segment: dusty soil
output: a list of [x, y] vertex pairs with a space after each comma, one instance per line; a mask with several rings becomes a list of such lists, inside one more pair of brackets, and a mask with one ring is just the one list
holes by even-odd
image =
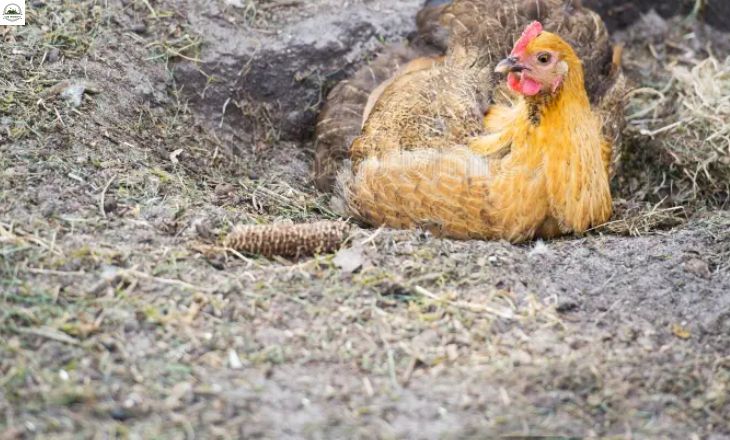
[[[367, 60], [383, 43], [406, 36], [420, 1], [129, 0], [35, 2], [26, 27], [0, 30], [0, 254], [0, 438], [482, 438], [498, 435], [547, 435], [630, 438], [730, 438], [730, 215], [722, 201], [684, 207], [684, 221], [632, 225], [633, 237], [597, 231], [585, 236], [516, 246], [501, 242], [462, 242], [438, 239], [417, 231], [357, 229], [348, 251], [294, 262], [200, 253], [200, 245], [214, 243], [235, 224], [332, 218], [325, 195], [315, 193], [310, 182], [312, 120], [329, 86]], [[666, 209], [665, 193], [650, 191], [653, 184], [671, 187], [671, 176], [647, 167], [645, 177], [628, 171], [615, 185], [619, 196]], [[663, 51], [662, 34], [648, 41], [639, 29], [619, 34], [636, 56], [626, 65], [637, 87], [663, 87], [662, 79], [643, 68], [638, 55]], [[701, 49], [709, 43], [719, 59], [730, 54], [723, 34], [693, 33], [691, 25], [680, 34]], [[661, 168], [652, 143], [634, 135], [627, 161], [640, 157]]]

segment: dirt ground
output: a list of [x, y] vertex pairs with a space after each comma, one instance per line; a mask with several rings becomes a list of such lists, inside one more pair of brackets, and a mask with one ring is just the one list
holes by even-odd
[[[624, 169], [616, 181], [617, 204], [637, 204], [639, 216], [585, 236], [516, 246], [503, 242], [462, 242], [434, 238], [422, 232], [356, 229], [348, 251], [293, 262], [234, 255], [209, 256], [199, 246], [217, 242], [234, 224], [331, 219], [327, 195], [315, 193], [310, 178], [313, 121], [324, 94], [387, 42], [405, 37], [421, 1], [351, 0], [287, 1], [261, 0], [30, 0], [29, 27], [0, 29], [0, 352], [0, 439], [48, 438], [487, 438], [500, 435], [631, 438], [730, 439], [730, 213], [726, 193], [714, 191], [705, 203], [677, 203], [680, 179], [657, 153], [664, 138], [641, 135], [646, 120], [632, 119]], [[663, 88], [669, 80], [664, 67], [713, 54], [720, 61], [729, 55], [726, 34], [703, 30], [681, 18], [668, 22], [652, 14], [616, 36], [628, 46], [627, 71], [637, 88]], [[673, 213], [667, 221], [655, 222], [650, 212]]]

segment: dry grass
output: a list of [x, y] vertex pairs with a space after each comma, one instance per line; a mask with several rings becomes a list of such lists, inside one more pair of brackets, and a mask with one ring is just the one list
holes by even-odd
[[671, 72], [676, 84], [679, 97], [676, 125], [670, 129], [666, 129], [665, 144], [675, 163], [692, 183], [693, 193], [699, 197], [720, 194], [730, 194], [730, 56], [722, 62], [711, 56], [688, 66], [672, 66]]
[[[669, 169], [675, 171], [677, 180], [682, 186], [683, 197], [689, 200], [699, 200], [721, 201], [730, 193], [730, 117], [730, 58], [722, 62], [711, 56], [703, 59], [692, 60], [690, 65], [673, 65], [668, 68], [672, 80], [663, 91], [651, 89], [638, 90], [634, 92], [634, 105], [642, 107], [630, 117], [635, 121], [648, 117], [647, 128], [640, 128], [639, 134], [660, 142], [662, 154], [669, 159]], [[663, 117], [659, 115], [669, 107], [673, 109]]]
[[661, 208], [662, 203], [656, 205], [650, 206], [643, 204], [631, 204], [622, 200], [614, 201], [614, 214], [611, 221], [592, 229], [592, 231], [617, 235], [638, 236], [660, 230], [670, 229], [686, 222], [687, 216], [686, 210], [682, 207]]
[[730, 58], [722, 59], [697, 47], [703, 44], [712, 47], [710, 43], [701, 43], [697, 34], [676, 18], [668, 23], [665, 45], [661, 47], [641, 41], [642, 33], [638, 33], [636, 42], [629, 41], [628, 64], [640, 68], [643, 81], [658, 85], [639, 87], [632, 92], [628, 110], [629, 128], [628, 153], [624, 165], [625, 178], [618, 189], [626, 198], [631, 190], [646, 200], [656, 202], [658, 197], [673, 205], [682, 205], [692, 211], [705, 206], [727, 206], [730, 196]]

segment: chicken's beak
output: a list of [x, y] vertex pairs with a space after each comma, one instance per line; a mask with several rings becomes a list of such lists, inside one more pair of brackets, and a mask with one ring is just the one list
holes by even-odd
[[498, 63], [494, 70], [497, 73], [520, 72], [528, 69], [527, 67], [519, 63], [519, 59], [513, 56], [509, 56], [509, 57], [503, 60]]

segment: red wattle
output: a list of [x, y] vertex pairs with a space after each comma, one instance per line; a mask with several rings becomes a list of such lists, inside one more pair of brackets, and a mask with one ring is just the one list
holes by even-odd
[[521, 86], [523, 94], [527, 96], [534, 96], [538, 94], [542, 89], [541, 85], [537, 82], [529, 78], [523, 77]]
[[523, 92], [521, 90], [520, 81], [518, 77], [513, 73], [509, 73], [507, 77], [507, 82], [509, 87], [514, 91], [519, 93]]
[[514, 91], [518, 93], [522, 94], [526, 96], [534, 96], [540, 93], [542, 88], [540, 84], [536, 81], [523, 75], [519, 76], [513, 73], [509, 73], [507, 77], [507, 82], [509, 87]]

